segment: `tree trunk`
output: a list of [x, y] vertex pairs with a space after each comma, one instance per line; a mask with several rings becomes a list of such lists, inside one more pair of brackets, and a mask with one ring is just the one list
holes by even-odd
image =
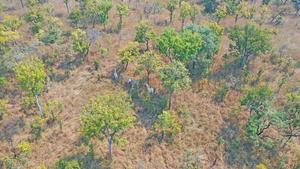
[[173, 12], [170, 12], [170, 23], [172, 23], [173, 17]]
[[110, 135], [108, 139], [109, 149], [109, 158], [112, 158], [112, 147], [113, 141], [111, 136]]
[[147, 84], [151, 85], [150, 84], [150, 72], [147, 71]]
[[146, 51], [150, 50], [149, 49], [149, 42], [150, 41], [146, 40]]
[[65, 3], [66, 8], [67, 10], [68, 15], [69, 13], [69, 7], [68, 3]]
[[20, 0], [22, 8], [24, 8], [24, 5], [23, 0]]
[[236, 15], [235, 18], [235, 25], [237, 23], [238, 19], [238, 15]]
[[39, 102], [38, 96], [36, 93], [35, 95], [34, 98], [35, 96], [35, 101], [38, 108], [39, 114], [43, 117], [44, 117], [44, 113], [43, 112], [42, 107]]
[[172, 102], [172, 92], [171, 94], [170, 92], [169, 97], [168, 110], [171, 110]]
[[181, 30], [183, 30], [185, 20], [183, 19], [182, 18], [181, 25]]

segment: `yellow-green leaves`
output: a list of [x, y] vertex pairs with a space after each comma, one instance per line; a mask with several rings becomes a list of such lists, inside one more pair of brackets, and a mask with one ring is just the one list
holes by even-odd
[[129, 42], [126, 46], [119, 51], [120, 62], [125, 65], [125, 70], [126, 70], [129, 63], [130, 63], [139, 56], [140, 53], [139, 52], [138, 43], [136, 42]]
[[76, 52], [77, 52], [82, 56], [86, 55], [88, 51], [89, 47], [88, 41], [87, 38], [86, 32], [85, 32], [80, 29], [76, 29], [72, 32], [71, 37], [72, 44], [71, 45], [73, 50]]
[[20, 62], [15, 66], [14, 70], [16, 79], [18, 82], [21, 88], [27, 90], [29, 95], [31, 96], [38, 95], [42, 92], [44, 84], [45, 84], [45, 79], [47, 75], [45, 71], [44, 65], [41, 60], [36, 57], [32, 57]]
[[112, 142], [118, 140], [119, 140], [121, 133], [126, 129], [132, 127], [136, 117], [132, 113], [132, 108], [131, 110], [132, 105], [131, 101], [128, 95], [124, 92], [116, 92], [108, 94], [99, 95], [91, 99], [87, 105], [83, 107], [81, 119], [82, 121], [82, 131], [84, 135], [88, 138], [92, 138], [93, 137], [97, 138], [101, 140], [107, 138], [109, 142], [109, 153], [111, 156], [112, 150]]
[[163, 111], [162, 114], [159, 115], [158, 118], [157, 122], [154, 124], [154, 128], [156, 132], [161, 133], [163, 139], [166, 137], [171, 138], [171, 139], [177, 135], [181, 131], [181, 127], [177, 115], [172, 112], [167, 111]]
[[118, 3], [116, 7], [117, 9], [117, 14], [119, 17], [118, 30], [120, 30], [123, 24], [123, 17], [128, 15], [129, 13], [129, 8], [127, 4], [123, 2], [119, 3]]

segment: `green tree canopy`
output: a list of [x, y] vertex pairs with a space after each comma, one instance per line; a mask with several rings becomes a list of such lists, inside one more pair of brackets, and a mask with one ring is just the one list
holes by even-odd
[[271, 31], [267, 29], [263, 28], [260, 27], [254, 24], [246, 24], [244, 27], [236, 26], [229, 31], [229, 37], [231, 41], [232, 50], [234, 50], [238, 52], [240, 57], [240, 66], [242, 67], [246, 64], [248, 64], [251, 58], [255, 57], [260, 54], [263, 54], [271, 50], [270, 40], [271, 38]]
[[167, 111], [163, 111], [162, 114], [159, 115], [158, 118], [157, 122], [154, 124], [154, 128], [156, 132], [161, 133], [161, 138], [162, 140], [166, 138], [165, 137], [171, 138], [171, 139], [175, 137], [181, 131], [181, 127], [179, 123], [178, 117], [174, 113]]
[[89, 48], [89, 46], [87, 38], [86, 32], [85, 32], [80, 29], [76, 29], [72, 32], [71, 37], [71, 42], [72, 40], [71, 44], [72, 48], [75, 52], [78, 52], [81, 56], [85, 56], [88, 52]]
[[113, 93], [103, 95], [99, 95], [89, 101], [89, 103], [83, 107], [81, 118], [82, 122], [82, 131], [85, 136], [89, 138], [93, 138], [94, 137], [102, 140], [107, 137], [109, 144], [109, 155], [112, 156], [112, 145], [113, 141], [117, 141], [120, 137], [123, 131], [131, 127], [135, 121], [135, 117], [132, 113], [132, 108], [131, 110], [132, 105], [131, 101], [129, 97], [126, 93], [123, 92]]
[[27, 90], [28, 94], [30, 97], [34, 96], [35, 98], [36, 103], [40, 113], [43, 117], [43, 114], [42, 108], [39, 102], [38, 97], [42, 92], [43, 88], [45, 84], [45, 79], [47, 75], [45, 71], [44, 65], [42, 61], [39, 59], [35, 57], [30, 57], [30, 58], [20, 62], [15, 66], [14, 70], [16, 79], [18, 82], [21, 88]]
[[169, 110], [171, 107], [171, 100], [172, 96], [175, 91], [180, 90], [186, 88], [191, 84], [191, 80], [189, 77], [189, 73], [188, 71], [182, 63], [177, 61], [174, 61], [167, 65], [161, 68], [159, 72], [160, 72], [159, 77], [162, 83], [162, 84], [167, 91], [169, 96]]

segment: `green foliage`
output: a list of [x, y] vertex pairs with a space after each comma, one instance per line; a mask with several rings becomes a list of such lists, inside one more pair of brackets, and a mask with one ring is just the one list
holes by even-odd
[[217, 19], [218, 24], [220, 20], [226, 17], [228, 12], [227, 11], [227, 7], [224, 5], [219, 5], [214, 14]]
[[168, 0], [167, 7], [168, 12], [169, 10], [170, 19], [170, 23], [172, 23], [173, 19], [173, 15], [175, 10], [176, 10], [178, 2], [177, 0]]
[[14, 31], [18, 30], [22, 25], [22, 22], [20, 18], [16, 16], [6, 16], [4, 17], [2, 22], [4, 27], [5, 27], [5, 29], [9, 30]]
[[[14, 22], [15, 22], [14, 19], [16, 18], [8, 16], [7, 16], [6, 15], [1, 23], [0, 21], [0, 55], [3, 55], [9, 51], [10, 47], [9, 48], [9, 43], [13, 42], [19, 39], [20, 37], [20, 33], [15, 30], [16, 26]], [[1, 57], [0, 63], [2, 62], [2, 58]]]
[[44, 65], [41, 60], [36, 57], [32, 57], [20, 62], [15, 66], [14, 70], [16, 79], [18, 82], [21, 88], [27, 90], [29, 95], [29, 96], [33, 96], [41, 94], [42, 91], [45, 83], [45, 79], [47, 75], [45, 71]]
[[56, 169], [82, 169], [78, 161], [76, 160], [64, 160], [62, 159], [56, 162]]
[[194, 3], [192, 3], [190, 13], [191, 20], [194, 25], [196, 18], [196, 17], [200, 12], [201, 14], [201, 10], [202, 10], [199, 6]]
[[138, 46], [138, 43], [136, 42], [129, 42], [128, 44], [119, 51], [120, 62], [125, 65], [125, 71], [127, 68], [128, 64], [134, 61], [140, 54]]
[[44, 25], [45, 19], [45, 12], [41, 6], [37, 5], [30, 5], [30, 6], [25, 16], [25, 21], [32, 27], [30, 27], [32, 34], [37, 34]]
[[285, 104], [283, 109], [280, 113], [279, 111], [279, 115], [281, 118], [281, 123], [279, 124], [278, 125], [282, 131], [284, 136], [287, 138], [287, 143], [293, 137], [299, 137], [300, 135], [300, 96], [296, 94], [292, 93], [288, 94], [288, 99]]
[[76, 27], [77, 27], [79, 22], [81, 18], [81, 13], [79, 9], [75, 8], [73, 9], [72, 9], [70, 14], [69, 14], [68, 18], [70, 21], [71, 25], [75, 26]]
[[271, 90], [266, 86], [262, 86], [262, 87], [255, 88], [247, 92], [247, 94], [241, 98], [240, 102], [242, 106], [244, 106], [251, 112], [253, 112], [258, 113], [266, 111], [266, 110], [270, 104], [273, 94]]
[[85, 32], [80, 29], [76, 29], [72, 32], [71, 37], [71, 42], [72, 40], [71, 44], [73, 51], [74, 51], [80, 54], [82, 57], [86, 55], [89, 49], [89, 46], [87, 38], [86, 32]]
[[136, 29], [135, 41], [139, 42], [140, 43], [145, 43], [147, 40], [148, 39], [147, 34], [150, 30], [150, 26], [149, 22], [145, 21], [142, 21], [136, 26], [135, 31]]
[[85, 11], [84, 9], [84, 14], [90, 19], [91, 19], [93, 26], [94, 27], [97, 22], [104, 25], [104, 26], [107, 24], [108, 20], [108, 14], [112, 7], [112, 1], [110, 0], [87, 0], [82, 2], [84, 2]]
[[242, 67], [247, 64], [249, 63], [250, 59], [260, 54], [266, 53], [267, 52], [271, 50], [270, 40], [271, 38], [271, 31], [267, 29], [261, 28], [258, 26], [254, 24], [246, 24], [244, 27], [236, 26], [229, 31], [229, 37], [232, 42], [231, 43], [231, 50], [234, 51], [238, 52], [240, 57], [240, 66]]
[[185, 19], [190, 15], [191, 11], [191, 5], [187, 2], [183, 1], [181, 4], [180, 9], [180, 15], [181, 21], [182, 23], [181, 28], [183, 28]]
[[191, 78], [190, 80], [188, 71], [182, 63], [177, 61], [174, 61], [168, 65], [165, 66], [160, 69], [159, 79], [161, 80], [162, 84], [167, 91], [169, 95], [169, 110], [171, 107], [171, 99], [172, 95], [176, 90], [180, 90], [188, 87], [191, 83]]
[[218, 4], [217, 0], [203, 0], [204, 11], [207, 13], [214, 13], [218, 5]]
[[[82, 131], [84, 135], [89, 138], [95, 137], [102, 140], [106, 137], [109, 141], [111, 145], [113, 139], [114, 141], [119, 138], [121, 133], [125, 130], [129, 128], [133, 125], [135, 118], [131, 112], [131, 102], [130, 98], [125, 93], [122, 92], [118, 93], [114, 93], [102, 95], [99, 95], [92, 99], [90, 101], [87, 105], [83, 107], [81, 118], [82, 122]], [[110, 150], [110, 156], [111, 154], [111, 148]]]
[[31, 147], [30, 143], [27, 142], [27, 141], [23, 141], [17, 144], [17, 148], [20, 153], [22, 156], [26, 156], [30, 154], [32, 150]]
[[170, 58], [172, 57], [172, 49], [174, 45], [176, 40], [177, 34], [175, 30], [170, 28], [165, 28], [161, 34], [161, 35], [157, 37], [155, 41], [156, 45], [156, 46], [161, 53], [166, 56]]
[[45, 44], [53, 44], [58, 41], [60, 37], [60, 33], [61, 33], [58, 27], [56, 26], [52, 26], [45, 32], [46, 31], [40, 32], [41, 36], [40, 34], [40, 40]]
[[127, 4], [123, 2], [119, 3], [118, 3], [116, 7], [117, 9], [117, 16], [119, 16], [118, 30], [120, 30], [122, 28], [123, 22], [123, 17], [129, 15], [129, 8]]
[[138, 62], [139, 66], [136, 68], [139, 70], [145, 70], [147, 74], [147, 79], [149, 85], [149, 80], [150, 76], [152, 73], [156, 73], [161, 65], [162, 65], [162, 63], [158, 55], [153, 51], [146, 51], [142, 56], [138, 58]]
[[7, 102], [8, 104], [7, 100], [1, 99], [0, 100], [0, 122], [2, 120], [4, 115], [7, 111]]
[[0, 75], [0, 88], [3, 88], [5, 86], [6, 82], [6, 78], [5, 77], [1, 77]]
[[185, 62], [196, 57], [197, 54], [200, 49], [202, 44], [202, 40], [200, 35], [188, 29], [184, 29], [179, 33], [178, 33], [174, 30], [170, 28], [166, 28], [160, 36], [156, 38], [156, 46], [160, 52], [164, 55], [168, 57], [172, 60], [172, 56], [181, 61], [185, 61]]
[[186, 62], [190, 60], [195, 59], [198, 53], [202, 46], [202, 39], [200, 35], [188, 29], [185, 29], [181, 31], [175, 41], [172, 48], [173, 54], [177, 60], [184, 61]]
[[181, 132], [181, 127], [178, 118], [174, 113], [166, 111], [163, 111], [162, 114], [159, 115], [158, 118], [157, 122], [153, 125], [155, 131], [158, 133], [160, 133], [162, 137], [161, 138], [162, 140], [166, 138], [166, 137], [172, 139], [179, 133]]

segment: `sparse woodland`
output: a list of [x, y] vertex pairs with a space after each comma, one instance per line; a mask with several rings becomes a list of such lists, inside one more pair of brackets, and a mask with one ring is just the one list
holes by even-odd
[[199, 169], [300, 169], [300, 0], [47, 0], [0, 0], [0, 169]]

